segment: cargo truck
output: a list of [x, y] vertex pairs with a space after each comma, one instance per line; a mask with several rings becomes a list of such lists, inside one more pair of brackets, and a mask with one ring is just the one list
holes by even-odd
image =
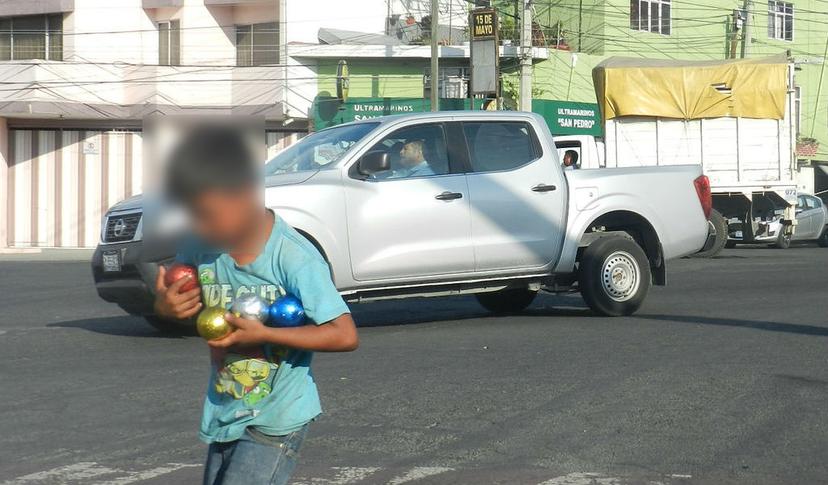
[[[726, 246], [729, 232], [739, 231], [743, 242], [774, 237], [780, 247], [787, 247], [794, 230], [797, 195], [795, 145], [793, 67], [785, 55], [756, 59], [700, 62], [609, 57], [593, 70], [597, 100], [601, 110], [604, 135], [601, 141], [588, 136], [559, 136], [554, 139], [560, 153], [572, 150], [579, 154], [578, 168], [658, 166], [700, 164], [711, 183], [714, 210], [710, 217], [716, 232], [716, 243], [701, 255], [714, 256]], [[770, 217], [779, 220], [781, 224], [761, 223]], [[773, 229], [779, 234], [764, 234]]]

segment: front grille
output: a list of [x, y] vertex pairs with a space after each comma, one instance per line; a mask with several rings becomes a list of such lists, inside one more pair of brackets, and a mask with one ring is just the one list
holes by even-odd
[[141, 213], [133, 213], [122, 215], [112, 215], [107, 218], [106, 228], [105, 228], [103, 241], [107, 243], [130, 241], [134, 238], [141, 219]]

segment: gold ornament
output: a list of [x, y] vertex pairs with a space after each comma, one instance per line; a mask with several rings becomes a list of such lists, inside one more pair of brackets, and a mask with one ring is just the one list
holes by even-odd
[[219, 339], [229, 334], [234, 330], [231, 324], [227, 322], [224, 317], [226, 310], [221, 307], [208, 307], [201, 312], [197, 318], [197, 330], [200, 336], [207, 340], [212, 340]]

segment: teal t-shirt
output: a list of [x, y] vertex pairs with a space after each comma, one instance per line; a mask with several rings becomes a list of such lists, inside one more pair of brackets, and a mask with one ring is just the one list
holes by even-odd
[[[212, 369], [200, 427], [200, 438], [207, 443], [232, 441], [240, 438], [249, 425], [269, 435], [284, 435], [298, 429], [321, 414], [321, 405], [311, 369], [312, 352], [265, 345], [253, 348], [211, 349]], [[227, 254], [211, 250], [199, 244], [189, 244], [177, 254], [178, 261], [197, 266], [204, 306], [219, 306], [229, 309], [236, 297], [251, 292], [258, 294], [268, 301], [273, 301], [279, 294], [280, 287], [301, 299], [310, 324], [322, 324], [350, 311], [331, 281], [328, 265], [312, 244], [277, 216], [276, 222], [264, 250], [250, 265], [239, 265]]]

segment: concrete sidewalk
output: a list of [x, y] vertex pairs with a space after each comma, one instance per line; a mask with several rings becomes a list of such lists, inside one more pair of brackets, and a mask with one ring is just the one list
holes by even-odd
[[61, 248], [2, 248], [0, 251], [0, 262], [9, 261], [90, 261], [94, 250], [90, 248], [67, 249]]

